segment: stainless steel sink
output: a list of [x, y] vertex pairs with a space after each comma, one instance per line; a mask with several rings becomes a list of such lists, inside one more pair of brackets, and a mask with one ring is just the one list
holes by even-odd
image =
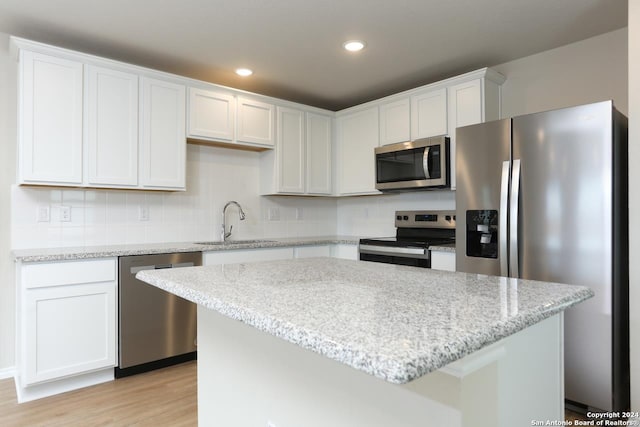
[[252, 240], [237, 240], [217, 241], [195, 242], [195, 244], [204, 245], [225, 245], [246, 244], [250, 244], [265, 243], [276, 242], [275, 240], [257, 239]]

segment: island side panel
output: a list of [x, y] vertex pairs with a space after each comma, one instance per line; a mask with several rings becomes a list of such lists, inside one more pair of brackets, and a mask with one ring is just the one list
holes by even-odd
[[457, 408], [460, 385], [457, 378], [440, 374], [432, 384], [421, 385], [418, 393], [405, 385], [395, 385], [337, 362], [199, 306], [198, 311], [198, 421], [200, 426], [224, 425], [245, 426], [267, 426], [270, 421], [274, 427], [343, 427], [434, 426], [461, 426], [462, 415]]
[[562, 361], [562, 315], [556, 315], [452, 364], [445, 369], [431, 373], [404, 385], [392, 384], [369, 375], [199, 306], [198, 311], [198, 413], [199, 425], [267, 426], [269, 421], [275, 427], [309, 426], [370, 427], [395, 425], [412, 426], [459, 426], [470, 427], [528, 425], [535, 419], [563, 419]]

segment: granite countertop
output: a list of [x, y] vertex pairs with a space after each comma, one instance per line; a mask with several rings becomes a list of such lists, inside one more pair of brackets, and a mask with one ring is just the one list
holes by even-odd
[[329, 258], [311, 258], [241, 264], [234, 264], [139, 272], [137, 278], [251, 326], [392, 383], [406, 383], [459, 359], [593, 296], [593, 292], [585, 287], [464, 273], [445, 272], [404, 266]]
[[445, 252], [455, 253], [456, 252], [456, 248], [455, 243], [450, 243], [448, 244], [430, 245], [429, 248], [430, 251], [434, 251]]
[[14, 250], [13, 253], [15, 261], [30, 262], [69, 260], [123, 256], [184, 252], [215, 251], [241, 249], [252, 249], [278, 247], [319, 245], [330, 244], [346, 244], [357, 245], [360, 237], [348, 236], [319, 236], [315, 237], [285, 238], [268, 238], [256, 240], [230, 240], [222, 244], [197, 244], [193, 242], [187, 242], [96, 246], [74, 247], [44, 248]]

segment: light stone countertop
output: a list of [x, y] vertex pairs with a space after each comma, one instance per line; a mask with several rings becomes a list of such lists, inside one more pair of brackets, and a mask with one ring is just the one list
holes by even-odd
[[407, 383], [519, 331], [593, 296], [593, 292], [585, 287], [464, 273], [455, 273], [395, 265], [330, 258], [312, 258], [148, 271], [138, 273], [137, 278], [253, 327], [392, 383]]
[[456, 252], [456, 248], [455, 243], [449, 243], [451, 244], [432, 245], [428, 248], [432, 251], [447, 252], [454, 253]]
[[342, 244], [357, 245], [360, 238], [353, 236], [319, 236], [315, 237], [285, 238], [267, 238], [256, 240], [230, 240], [222, 244], [211, 244], [207, 245], [190, 242], [142, 244], [72, 247], [44, 248], [14, 250], [13, 254], [16, 261], [29, 262], [38, 262], [98, 258], [183, 252], [197, 252], [267, 248], [278, 247], [303, 246], [334, 244]]

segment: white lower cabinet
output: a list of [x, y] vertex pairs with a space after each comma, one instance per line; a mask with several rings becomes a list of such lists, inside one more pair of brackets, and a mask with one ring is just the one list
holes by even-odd
[[455, 252], [431, 251], [431, 268], [435, 270], [456, 271], [456, 256]]
[[337, 258], [354, 260], [358, 260], [359, 258], [358, 248], [357, 244], [336, 244], [331, 246], [331, 256]]
[[294, 257], [297, 258], [328, 257], [332, 256], [331, 255], [331, 245], [317, 245], [315, 246], [302, 246], [294, 248]]
[[[18, 296], [19, 300], [18, 397], [21, 402], [89, 385], [85, 377], [74, 382], [74, 378], [107, 369], [107, 377], [113, 378], [113, 368], [116, 364], [116, 321], [117, 263], [115, 258], [108, 259], [18, 264], [19, 285]], [[58, 380], [65, 385], [55, 385]]]
[[294, 249], [291, 247], [283, 248], [271, 248], [251, 249], [235, 250], [213, 251], [203, 253], [203, 265], [229, 264], [251, 262], [291, 259], [294, 257]]

